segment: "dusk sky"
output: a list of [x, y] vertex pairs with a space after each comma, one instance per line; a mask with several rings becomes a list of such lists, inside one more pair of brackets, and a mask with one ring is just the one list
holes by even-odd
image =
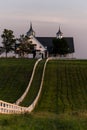
[[[2, 32], [4, 29], [5, 28], [13, 30], [16, 37], [19, 37], [20, 34], [26, 34], [26, 33], [29, 29], [30, 24], [30, 20], [32, 22], [34, 31], [36, 32], [36, 36], [56, 36], [56, 32], [58, 31], [59, 26], [60, 26], [64, 36], [67, 37], [74, 37], [75, 51], [74, 57], [79, 58], [87, 58], [87, 0], [0, 0], [0, 34], [1, 36]], [[0, 43], [2, 41], [1, 37], [0, 39]]]

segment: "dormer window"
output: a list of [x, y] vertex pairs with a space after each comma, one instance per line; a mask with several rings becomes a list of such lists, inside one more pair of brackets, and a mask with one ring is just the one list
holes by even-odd
[[41, 46], [38, 48], [43, 48]]

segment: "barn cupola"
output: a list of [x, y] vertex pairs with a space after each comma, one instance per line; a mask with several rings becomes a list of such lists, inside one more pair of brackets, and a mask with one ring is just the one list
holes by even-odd
[[33, 30], [32, 23], [30, 23], [30, 28], [28, 32], [27, 31], [27, 35], [28, 37], [33, 36], [35, 37], [35, 31]]
[[63, 33], [61, 31], [59, 26], [59, 29], [57, 33], [56, 32], [56, 36], [59, 40], [60, 39], [63, 37]]

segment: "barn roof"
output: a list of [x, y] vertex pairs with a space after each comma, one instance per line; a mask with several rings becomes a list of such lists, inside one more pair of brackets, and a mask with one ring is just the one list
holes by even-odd
[[[44, 46], [48, 48], [46, 49], [50, 52], [48, 53], [52, 53], [53, 45], [53, 39], [57, 37], [36, 37], [39, 42]], [[67, 41], [69, 48], [69, 53], [74, 53], [75, 51], [74, 46], [74, 42], [73, 37], [62, 37]]]

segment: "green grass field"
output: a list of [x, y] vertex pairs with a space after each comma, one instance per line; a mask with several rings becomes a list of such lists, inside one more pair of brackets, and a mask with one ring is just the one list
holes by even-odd
[[[87, 128], [87, 60], [52, 60], [48, 62], [46, 69], [45, 77], [42, 91], [41, 96], [35, 110], [30, 114], [16, 115], [0, 115], [0, 130], [86, 130]], [[31, 93], [35, 93], [38, 89], [34, 89], [34, 85], [39, 86], [37, 85], [41, 82], [38, 82], [41, 77], [41, 73], [43, 67], [44, 61], [41, 61], [38, 65], [32, 85]], [[29, 101], [31, 102], [29, 98], [31, 97], [32, 100], [32, 96], [28, 94], [25, 101], [23, 105], [27, 106], [27, 102]], [[40, 77], [37, 79], [37, 75]], [[40, 72], [39, 74], [36, 73]]]
[[35, 73], [34, 78], [31, 85], [30, 89], [27, 95], [23, 101], [20, 105], [28, 107], [30, 104], [31, 106], [32, 101], [33, 102], [37, 95], [40, 88], [41, 81], [42, 77], [43, 69], [45, 61], [46, 60], [42, 60], [42, 62], [41, 60], [37, 66]]
[[0, 100], [6, 101], [8, 102], [12, 102], [12, 103], [16, 101], [23, 93], [25, 90], [28, 84], [32, 73], [33, 67], [36, 61], [37, 60], [27, 59], [0, 59]]
[[47, 65], [46, 71], [43, 88], [42, 95], [38, 104], [37, 109], [37, 110], [42, 112], [43, 111], [50, 112], [58, 114], [64, 113], [68, 112], [68, 113], [76, 111], [82, 111], [82, 112], [87, 110], [87, 61], [72, 61], [60, 60], [56, 60], [54, 61], [49, 61]]
[[30, 114], [26, 115], [28, 114], [22, 115], [0, 115], [0, 130], [87, 130], [87, 117], [74, 116], [66, 115], [53, 115], [49, 113], [50, 114], [45, 115], [47, 114], [34, 114], [28, 115]]

